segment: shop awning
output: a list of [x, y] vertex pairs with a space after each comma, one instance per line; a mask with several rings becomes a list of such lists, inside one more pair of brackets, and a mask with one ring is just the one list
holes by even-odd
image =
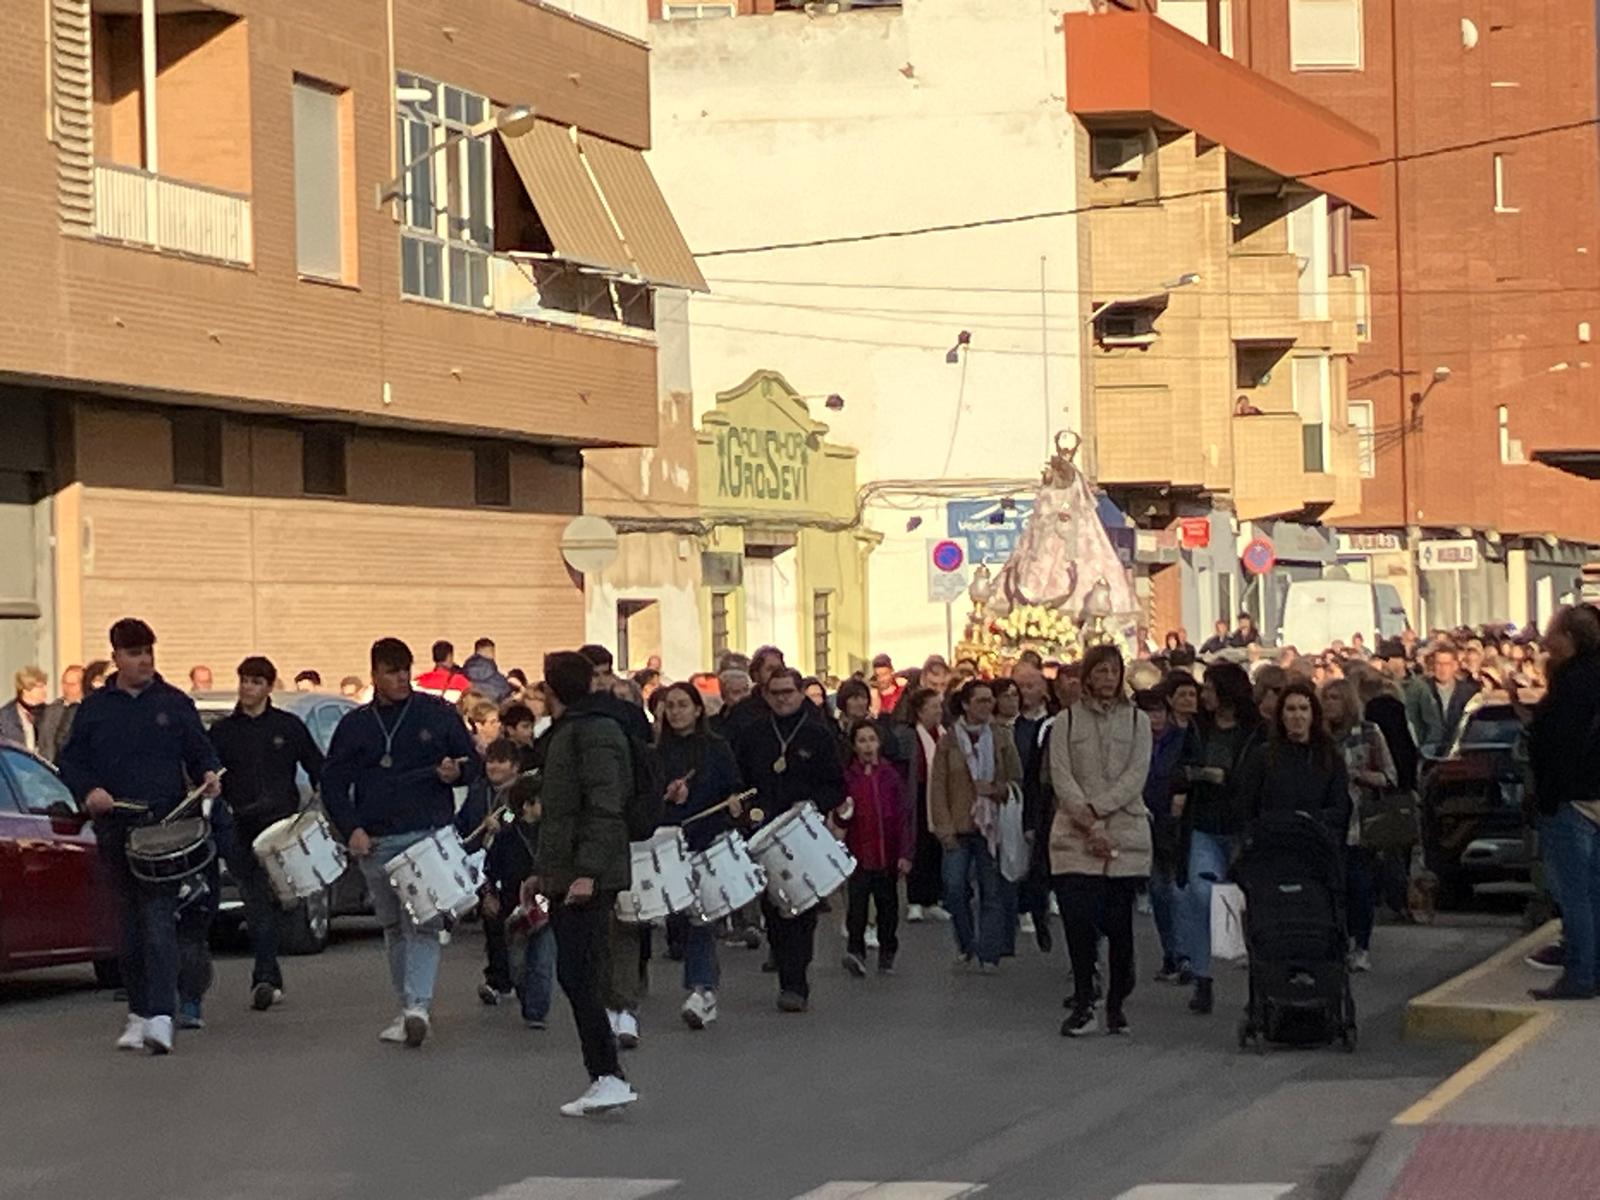
[[580, 132], [579, 147], [598, 184], [642, 278], [652, 283], [703, 292], [710, 290], [641, 151]]
[[572, 263], [616, 274], [633, 275], [636, 271], [602, 198], [590, 178], [570, 128], [541, 120], [528, 132], [515, 138], [501, 134], [502, 142], [552, 242], [556, 256]]

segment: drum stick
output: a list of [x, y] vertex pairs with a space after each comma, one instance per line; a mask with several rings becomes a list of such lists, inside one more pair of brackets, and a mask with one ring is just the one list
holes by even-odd
[[511, 818], [514, 814], [511, 806], [507, 805], [501, 808], [497, 808], [489, 813], [478, 826], [463, 838], [463, 842], [469, 842], [483, 835], [494, 821], [500, 817]]
[[144, 813], [149, 811], [148, 805], [140, 803], [117, 800], [114, 800], [112, 806], [114, 810], [119, 810]]
[[758, 794], [758, 789], [752, 788], [736, 794], [717, 804], [685, 819], [679, 824], [686, 825], [728, 808], [736, 803], [740, 803]]
[[[178, 818], [181, 813], [198, 801], [208, 785], [203, 782], [194, 787], [185, 797], [160, 823], [164, 824], [169, 823]], [[222, 766], [215, 774], [218, 781], [226, 774], [227, 768]]]

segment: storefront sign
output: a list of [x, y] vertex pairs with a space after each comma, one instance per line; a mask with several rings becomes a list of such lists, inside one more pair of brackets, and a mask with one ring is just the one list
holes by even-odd
[[1402, 539], [1398, 533], [1390, 531], [1355, 531], [1338, 533], [1336, 538], [1338, 553], [1343, 554], [1357, 554], [1397, 552], [1402, 550]]
[[748, 426], [729, 426], [715, 431], [715, 446], [718, 464], [718, 498], [731, 500], [752, 499], [785, 502], [803, 502], [809, 499], [810, 451], [804, 433]]
[[1478, 543], [1472, 539], [1442, 539], [1421, 541], [1418, 548], [1419, 564], [1422, 570], [1447, 571], [1463, 571], [1476, 569], [1480, 564]]
[[1179, 520], [1180, 543], [1183, 549], [1205, 548], [1210, 546], [1211, 524], [1208, 517], [1186, 517]]
[[1241, 555], [1241, 561], [1246, 571], [1254, 575], [1262, 575], [1271, 570], [1277, 560], [1273, 542], [1265, 537], [1258, 536], [1248, 543]]

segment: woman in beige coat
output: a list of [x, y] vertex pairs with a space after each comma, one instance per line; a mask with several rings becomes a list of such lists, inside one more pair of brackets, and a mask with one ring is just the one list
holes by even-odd
[[[980, 972], [995, 972], [1005, 942], [1006, 890], [1015, 887], [1001, 875], [998, 858], [998, 811], [1012, 785], [1022, 783], [1022, 766], [1014, 738], [993, 724], [995, 701], [990, 683], [971, 679], [956, 694], [952, 704], [957, 717], [954, 727], [938, 742], [929, 776], [928, 797], [930, 827], [943, 848], [942, 870], [945, 908], [949, 912], [958, 950], [955, 967], [963, 970], [976, 956]], [[971, 897], [974, 875], [979, 899], [978, 923], [974, 926]]]
[[1058, 716], [1050, 732], [1049, 769], [1055, 807], [1048, 840], [1052, 881], [1063, 920], [1074, 979], [1073, 1008], [1061, 1028], [1063, 1036], [1082, 1036], [1099, 1031], [1092, 987], [1101, 930], [1109, 942], [1110, 975], [1106, 1004], [1107, 1032], [1117, 1035], [1129, 1032], [1123, 1005], [1135, 986], [1133, 911], [1138, 888], [1149, 875], [1152, 851], [1149, 814], [1143, 802], [1143, 788], [1150, 765], [1152, 739], [1149, 718], [1125, 698], [1123, 657], [1114, 646], [1097, 646], [1088, 651], [1081, 668], [1085, 697]]

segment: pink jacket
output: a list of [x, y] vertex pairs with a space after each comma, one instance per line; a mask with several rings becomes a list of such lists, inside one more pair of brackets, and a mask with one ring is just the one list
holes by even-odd
[[840, 819], [836, 810], [834, 817], [845, 829], [845, 842], [861, 869], [895, 871], [899, 860], [912, 858], [915, 843], [912, 806], [906, 803], [903, 779], [891, 763], [879, 762], [870, 773], [858, 762], [852, 762], [845, 772], [846, 792], [854, 810], [848, 819]]

